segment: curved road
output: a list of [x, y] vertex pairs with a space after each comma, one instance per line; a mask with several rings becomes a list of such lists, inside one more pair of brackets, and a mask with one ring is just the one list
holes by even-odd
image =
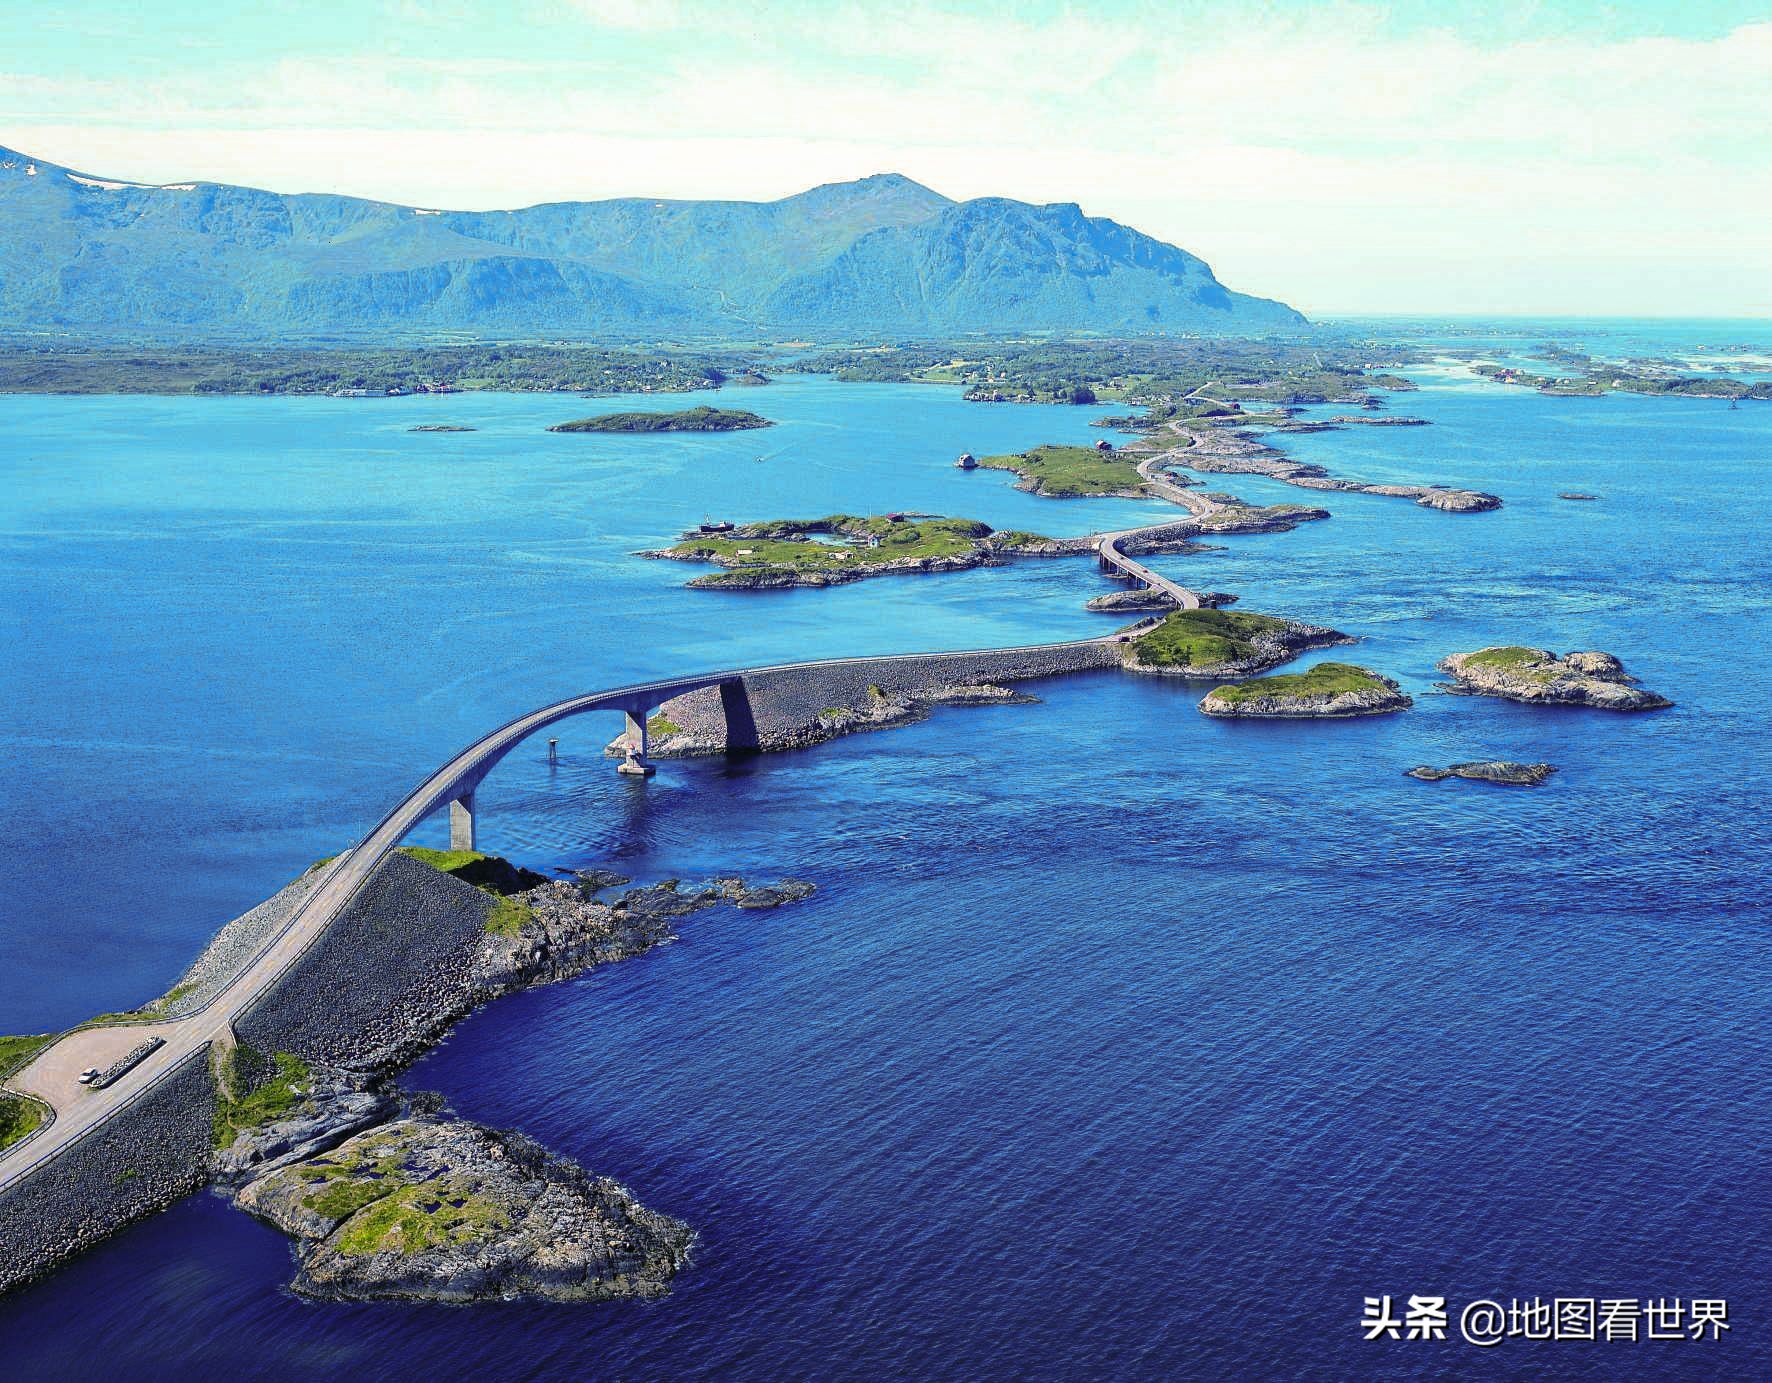
[[[202, 1008], [182, 1018], [79, 1029], [60, 1037], [4, 1084], [45, 1101], [55, 1118], [0, 1156], [0, 1191], [19, 1180], [122, 1111], [184, 1062], [218, 1040], [231, 1039], [232, 1022], [284, 973], [346, 909], [383, 860], [424, 818], [472, 790], [519, 742], [562, 719], [601, 709], [640, 715], [680, 693], [758, 674], [879, 662], [911, 662], [977, 654], [1031, 652], [1107, 642], [1113, 636], [992, 650], [815, 660], [644, 682], [569, 698], [512, 720], [456, 754], [395, 806], [356, 846], [332, 860], [283, 928]], [[1135, 535], [1176, 526], [1168, 522], [1101, 535], [1095, 545], [1102, 560], [1136, 581], [1169, 594], [1182, 608], [1200, 608], [1199, 596], [1122, 553], [1117, 544]], [[87, 1067], [107, 1068], [152, 1036], [165, 1044], [103, 1090], [80, 1085], [77, 1076]], [[1140, 461], [1139, 472], [1155, 493], [1202, 517], [1218, 506], [1151, 474], [1173, 451]]]

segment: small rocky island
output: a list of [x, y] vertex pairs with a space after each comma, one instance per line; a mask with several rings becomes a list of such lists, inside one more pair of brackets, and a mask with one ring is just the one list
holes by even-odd
[[693, 532], [673, 547], [640, 553], [647, 558], [711, 564], [724, 570], [692, 579], [687, 585], [698, 589], [753, 590], [832, 586], [882, 574], [954, 571], [1005, 564], [1009, 557], [1060, 555], [1088, 550], [1088, 539], [1055, 540], [1021, 530], [996, 530], [977, 520], [931, 515], [895, 513], [869, 516], [835, 515], [809, 520], [775, 520], [742, 525], [723, 533]]
[[1496, 646], [1446, 657], [1436, 666], [1455, 679], [1455, 691], [1497, 697], [1532, 704], [1587, 706], [1607, 710], [1635, 711], [1665, 708], [1674, 704], [1668, 699], [1638, 686], [1615, 656], [1601, 651], [1575, 651], [1561, 657], [1545, 649], [1517, 646]]
[[1150, 492], [1137, 467], [1137, 459], [1105, 445], [1097, 446], [1051, 445], [1037, 447], [1023, 453], [978, 457], [977, 466], [988, 469], [1011, 470], [1020, 476], [1015, 488], [1046, 497], [1144, 497]]
[[1217, 717], [1270, 718], [1342, 718], [1385, 714], [1404, 710], [1413, 704], [1412, 698], [1403, 693], [1396, 682], [1364, 667], [1327, 661], [1300, 673], [1261, 678], [1216, 688], [1201, 701], [1198, 708], [1204, 714]]
[[1408, 776], [1424, 781], [1436, 782], [1454, 778], [1517, 786], [1539, 786], [1556, 771], [1555, 766], [1547, 763], [1525, 763], [1491, 760], [1456, 763], [1444, 768], [1421, 765], [1406, 771]]
[[415, 1299], [461, 1303], [519, 1297], [584, 1300], [659, 1296], [685, 1261], [693, 1235], [686, 1224], [646, 1209], [619, 1183], [592, 1175], [527, 1138], [446, 1116], [420, 1114], [373, 1127], [322, 1153], [255, 1178], [236, 1194], [237, 1204], [296, 1239], [300, 1266], [293, 1287], [304, 1295], [336, 1300]]
[[551, 426], [548, 431], [558, 433], [645, 433], [668, 432], [716, 432], [755, 429], [773, 426], [773, 422], [753, 412], [718, 408], [704, 405], [672, 412], [626, 411], [585, 418]]
[[1356, 640], [1336, 630], [1252, 612], [1232, 612], [1216, 609], [1185, 609], [1173, 611], [1153, 630], [1131, 641], [1126, 647], [1124, 665], [1129, 671], [1176, 677], [1217, 678], [1251, 675], [1275, 667], [1310, 649], [1350, 644]]
[[408, 432], [419, 433], [443, 434], [472, 432], [478, 430], [472, 426], [447, 424], [424, 424], [410, 427]]

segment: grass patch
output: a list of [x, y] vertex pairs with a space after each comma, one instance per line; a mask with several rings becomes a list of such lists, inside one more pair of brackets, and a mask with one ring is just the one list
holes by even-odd
[[492, 935], [511, 937], [518, 935], [526, 924], [533, 920], [534, 914], [530, 906], [514, 898], [495, 895], [493, 906], [484, 923], [485, 932]]
[[1302, 672], [1255, 679], [1246, 682], [1219, 687], [1210, 695], [1220, 702], [1237, 703], [1270, 697], [1281, 699], [1326, 696], [1369, 690], [1386, 691], [1390, 689], [1382, 679], [1365, 669], [1344, 663], [1324, 662]]
[[981, 457], [978, 462], [982, 467], [1015, 471], [1031, 482], [1034, 493], [1056, 497], [1096, 496], [1126, 492], [1143, 494], [1147, 487], [1138, 473], [1135, 461], [1116, 452], [1105, 452], [1091, 446], [1054, 446], [1038, 447], [1024, 453]]
[[0, 1149], [6, 1148], [28, 1136], [43, 1124], [46, 1112], [43, 1106], [34, 1100], [0, 1092]]
[[36, 1054], [56, 1040], [57, 1034], [18, 1036], [0, 1036], [0, 1079], [7, 1077], [27, 1064]]
[[1479, 649], [1475, 652], [1469, 652], [1460, 660], [1465, 667], [1491, 667], [1531, 681], [1547, 683], [1556, 675], [1546, 662], [1542, 649], [1528, 649], [1516, 643], [1494, 649]]
[[648, 735], [654, 737], [666, 737], [683, 733], [682, 728], [663, 714], [656, 714], [647, 721]]
[[398, 852], [445, 873], [456, 873], [467, 866], [485, 861], [489, 857], [481, 852], [466, 850], [440, 850], [415, 846], [400, 846]]
[[302, 1205], [327, 1218], [342, 1220], [389, 1194], [394, 1189], [393, 1185], [375, 1180], [340, 1179], [328, 1181], [323, 1190], [302, 1199]]
[[272, 1054], [269, 1076], [250, 1089], [242, 1091], [242, 1086], [251, 1080], [250, 1072], [264, 1063], [253, 1050], [242, 1046], [232, 1051], [227, 1083], [234, 1091], [219, 1090], [213, 1131], [215, 1147], [227, 1147], [239, 1132], [264, 1125], [285, 1115], [305, 1098], [311, 1082], [311, 1072], [306, 1063], [293, 1054], [282, 1052]]
[[1259, 650], [1252, 637], [1263, 632], [1279, 632], [1287, 627], [1287, 620], [1253, 613], [1200, 609], [1172, 611], [1155, 630], [1134, 641], [1132, 647], [1140, 664], [1153, 667], [1204, 668], [1219, 667], [1255, 656]]
[[496, 1204], [449, 1178], [398, 1186], [349, 1219], [333, 1242], [340, 1253], [362, 1255], [391, 1251], [412, 1254], [438, 1245], [466, 1243], [509, 1227], [508, 1218]]

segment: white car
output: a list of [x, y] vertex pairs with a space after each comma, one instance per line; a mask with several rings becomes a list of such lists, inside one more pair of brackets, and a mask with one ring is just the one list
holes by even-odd
[[98, 1068], [90, 1067], [84, 1070], [78, 1078], [80, 1083], [84, 1085], [91, 1085], [101, 1077], [102, 1073]]

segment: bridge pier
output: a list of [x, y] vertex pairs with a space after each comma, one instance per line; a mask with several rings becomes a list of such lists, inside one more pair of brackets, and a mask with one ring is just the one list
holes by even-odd
[[449, 808], [450, 826], [450, 850], [472, 851], [476, 849], [475, 806], [474, 790], [470, 790], [450, 802]]
[[638, 777], [650, 777], [656, 772], [655, 767], [647, 760], [648, 740], [648, 708], [641, 708], [638, 714], [631, 710], [624, 710], [627, 725], [626, 740], [626, 754], [616, 770], [621, 774]]

